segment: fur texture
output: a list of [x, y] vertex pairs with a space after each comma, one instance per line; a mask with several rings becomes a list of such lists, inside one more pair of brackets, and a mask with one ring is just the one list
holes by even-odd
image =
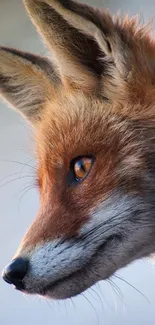
[[[113, 17], [108, 12], [91, 8], [70, 0], [24, 0], [25, 6], [32, 20], [51, 52], [51, 58], [49, 59], [7, 48], [0, 47], [0, 94], [31, 122], [36, 131], [36, 147], [38, 163], [38, 183], [40, 191], [40, 209], [36, 218], [23, 240], [15, 257], [26, 257], [29, 262], [29, 268], [23, 282], [25, 292], [39, 294], [62, 299], [78, 294], [96, 282], [111, 276], [115, 271], [138, 258], [144, 257], [155, 252], [155, 203], [154, 199], [155, 185], [155, 128], [154, 124], [155, 104], [155, 45], [146, 26], [141, 27], [136, 19]], [[67, 179], [73, 158], [92, 155], [95, 159], [90, 173], [82, 182], [68, 185]]]

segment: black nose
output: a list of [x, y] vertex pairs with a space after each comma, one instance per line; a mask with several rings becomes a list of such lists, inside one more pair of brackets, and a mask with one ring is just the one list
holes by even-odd
[[4, 280], [5, 281], [10, 284], [14, 284], [17, 288], [18, 289], [24, 289], [24, 285], [23, 285], [22, 281], [26, 275], [28, 270], [28, 260], [21, 258], [16, 258], [18, 259], [14, 259], [3, 271], [2, 276]]

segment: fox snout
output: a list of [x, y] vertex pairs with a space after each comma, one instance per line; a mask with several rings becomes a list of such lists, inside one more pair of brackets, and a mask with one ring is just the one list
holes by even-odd
[[17, 288], [21, 290], [25, 288], [24, 287], [23, 280], [27, 273], [29, 264], [28, 260], [20, 258], [16, 258], [18, 259], [15, 259], [4, 269], [2, 274], [3, 278], [7, 283], [15, 285], [16, 287]]
[[[6, 267], [3, 272], [3, 278], [6, 282], [15, 286], [17, 290], [31, 294], [37, 294], [57, 299], [63, 299], [77, 295], [101, 279], [109, 277], [115, 271], [116, 267], [114, 263], [110, 258], [114, 246], [119, 248], [123, 239], [122, 238], [118, 231], [112, 232], [110, 223], [106, 226], [101, 223], [102, 211], [97, 211], [82, 225], [77, 232], [77, 233], [67, 238], [66, 234], [62, 234], [61, 238], [44, 240], [41, 237], [42, 227], [39, 234], [39, 223], [37, 226], [37, 219], [35, 222], [38, 229], [38, 233], [37, 242], [33, 246], [33, 239], [36, 240], [34, 235], [34, 226], [32, 225], [23, 241], [21, 246], [11, 264]], [[105, 206], [105, 215], [108, 219], [108, 207]], [[104, 257], [105, 267], [101, 266]], [[104, 228], [105, 235], [102, 234]]]
[[38, 231], [37, 235], [38, 241], [33, 246], [34, 232], [34, 225], [30, 228], [21, 246], [11, 264], [4, 269], [3, 273], [3, 277], [6, 282], [15, 286], [19, 290], [31, 294], [37, 294], [51, 298], [58, 299], [65, 299], [77, 295], [99, 281], [110, 277], [119, 268], [123, 267], [137, 258], [147, 256], [154, 247], [148, 243], [148, 238], [152, 238], [154, 233], [151, 222], [146, 227], [142, 226], [147, 222], [148, 212], [152, 207], [150, 202], [144, 204], [142, 200], [136, 197], [122, 196], [115, 193], [112, 197], [108, 199], [103, 203], [89, 215], [89, 219], [80, 227], [77, 233], [67, 238], [65, 233], [56, 239], [52, 239], [52, 231], [51, 236], [47, 241], [41, 237], [42, 225], [37, 224], [38, 220], [35, 221]]

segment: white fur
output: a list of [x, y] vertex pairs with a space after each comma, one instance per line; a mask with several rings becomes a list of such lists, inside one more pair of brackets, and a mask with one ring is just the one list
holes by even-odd
[[39, 287], [46, 287], [46, 286], [64, 278], [83, 268], [93, 259], [98, 249], [106, 240], [110, 236], [118, 231], [122, 222], [121, 220], [129, 215], [126, 211], [137, 203], [127, 196], [122, 197], [115, 195], [111, 199], [106, 201], [97, 209], [91, 211], [90, 219], [88, 223], [83, 226], [79, 233], [78, 237], [73, 239], [64, 241], [59, 239], [59, 240], [50, 241], [39, 246], [32, 252], [30, 254], [30, 269], [24, 280], [29, 291], [32, 287], [35, 291]]

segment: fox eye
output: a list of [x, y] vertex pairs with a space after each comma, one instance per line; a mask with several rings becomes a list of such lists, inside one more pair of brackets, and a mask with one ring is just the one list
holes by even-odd
[[76, 180], [79, 181], [85, 178], [88, 174], [91, 168], [92, 164], [92, 159], [87, 157], [83, 157], [85, 158], [82, 158], [76, 161], [75, 162], [73, 167]]
[[85, 156], [87, 157], [79, 157], [75, 159], [71, 162], [70, 169], [68, 177], [68, 184], [71, 185], [76, 184], [74, 183], [79, 182], [85, 179], [88, 175], [91, 169], [94, 162], [94, 157], [90, 156]]

